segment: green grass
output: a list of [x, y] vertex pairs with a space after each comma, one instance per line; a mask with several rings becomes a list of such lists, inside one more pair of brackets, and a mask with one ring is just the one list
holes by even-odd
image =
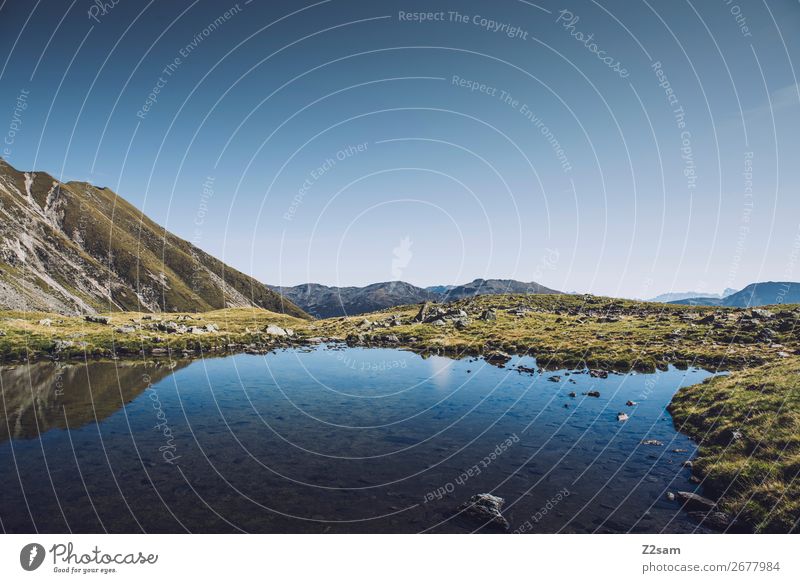
[[[399, 337], [403, 344], [418, 350], [454, 354], [480, 353], [495, 349], [536, 356], [541, 365], [551, 368], [585, 365], [594, 368], [623, 371], [632, 370], [650, 371], [672, 364], [683, 366], [692, 364], [712, 368], [739, 368], [758, 365], [777, 358], [778, 352], [800, 348], [800, 342], [794, 323], [800, 313], [796, 307], [783, 307], [775, 310], [780, 329], [769, 343], [759, 339], [764, 326], [754, 330], [744, 330], [739, 320], [750, 311], [728, 308], [699, 307], [644, 303], [597, 297], [554, 295], [508, 296], [485, 296], [453, 303], [450, 307], [476, 313], [492, 307], [497, 311], [497, 321], [484, 322], [472, 317], [472, 323], [465, 329], [410, 323], [419, 306], [402, 307], [377, 313], [347, 318], [334, 318], [311, 323], [320, 335], [341, 337], [361, 333], [367, 341], [390, 333]], [[395, 315], [399, 315], [404, 325], [365, 331], [359, 328], [364, 319], [381, 322]], [[530, 310], [524, 316], [517, 316], [507, 311], [519, 307]], [[699, 323], [710, 315], [714, 315], [714, 322]], [[772, 344], [782, 344], [784, 348], [773, 348]]]
[[[35, 312], [0, 312], [0, 361], [10, 362], [32, 360], [40, 358], [85, 358], [132, 357], [142, 353], [151, 354], [156, 349], [167, 349], [172, 352], [202, 353], [244, 348], [249, 345], [268, 346], [275, 343], [276, 339], [263, 333], [266, 326], [272, 324], [286, 328], [299, 329], [308, 324], [306, 320], [255, 308], [230, 308], [197, 314], [189, 313], [154, 314], [131, 312], [115, 312], [106, 314], [110, 319], [109, 325], [86, 322], [83, 318]], [[214, 323], [220, 331], [200, 335], [190, 334], [172, 334], [161, 331], [144, 329], [120, 333], [119, 328], [136, 324], [148, 325], [156, 321], [174, 321], [187, 326], [201, 327]], [[51, 319], [50, 326], [39, 324], [45, 319]]]
[[682, 389], [675, 396], [669, 408], [677, 426], [701, 445], [693, 469], [703, 480], [704, 489], [715, 496], [721, 496], [720, 508], [757, 532], [787, 532], [797, 529], [800, 510], [800, 358], [794, 357], [759, 367], [738, 371], [729, 376], [713, 378], [703, 383]]

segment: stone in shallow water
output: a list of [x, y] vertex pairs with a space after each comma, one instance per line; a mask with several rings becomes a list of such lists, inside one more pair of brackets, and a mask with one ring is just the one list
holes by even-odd
[[678, 499], [683, 502], [687, 510], [711, 510], [716, 506], [716, 502], [692, 492], [679, 491], [677, 494]]
[[463, 515], [478, 522], [491, 526], [499, 527], [506, 531], [509, 527], [509, 522], [501, 515], [501, 509], [505, 502], [503, 498], [486, 493], [474, 495], [464, 504], [459, 509]]

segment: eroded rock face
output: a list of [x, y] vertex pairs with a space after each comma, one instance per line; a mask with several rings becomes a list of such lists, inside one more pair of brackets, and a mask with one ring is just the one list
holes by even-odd
[[474, 495], [465, 503], [459, 508], [462, 515], [478, 524], [482, 524], [505, 530], [509, 529], [509, 523], [502, 515], [501, 511], [505, 501], [503, 498], [486, 493]]

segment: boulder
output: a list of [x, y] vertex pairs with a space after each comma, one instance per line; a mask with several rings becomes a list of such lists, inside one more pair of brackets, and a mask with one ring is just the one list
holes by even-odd
[[684, 506], [687, 510], [695, 510], [708, 511], [713, 510], [716, 506], [716, 502], [692, 492], [680, 491], [677, 494], [678, 500], [682, 502]]
[[424, 322], [428, 315], [429, 304], [426, 301], [421, 305], [417, 314], [414, 319], [415, 322]]
[[110, 323], [110, 318], [106, 316], [92, 315], [85, 315], [85, 321], [92, 323], [101, 324], [106, 325]]
[[54, 351], [60, 352], [68, 348], [74, 347], [75, 345], [74, 341], [62, 340], [59, 339], [54, 341]]
[[496, 309], [492, 308], [484, 310], [482, 314], [480, 315], [479, 319], [485, 321], [496, 321], [497, 317]]
[[52, 325], [52, 320], [48, 318], [46, 318], [38, 321], [39, 326], [44, 326], [48, 327]]
[[459, 509], [463, 515], [477, 522], [497, 527], [506, 530], [509, 528], [509, 522], [502, 516], [501, 509], [505, 502], [503, 498], [486, 493], [474, 495], [465, 503]]
[[278, 326], [270, 324], [264, 330], [266, 334], [273, 336], [287, 336], [288, 334], [286, 330]]
[[504, 352], [500, 351], [493, 351], [486, 354], [483, 358], [489, 363], [498, 366], [502, 366], [506, 363], [511, 359], [510, 355]]
[[350, 334], [346, 337], [345, 341], [348, 346], [361, 345], [365, 344], [365, 335], [358, 333], [360, 334]]

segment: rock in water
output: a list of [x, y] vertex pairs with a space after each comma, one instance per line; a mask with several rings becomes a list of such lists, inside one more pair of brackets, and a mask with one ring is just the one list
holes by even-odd
[[501, 351], [494, 351], [485, 355], [484, 358], [487, 362], [496, 366], [504, 366], [511, 358], [511, 356]]
[[660, 441], [655, 439], [646, 439], [641, 441], [642, 446], [643, 445], [654, 446], [663, 446], [663, 442]]
[[688, 510], [694, 510], [709, 511], [715, 508], [716, 504], [715, 502], [709, 499], [692, 492], [679, 491], [677, 494], [678, 499], [681, 501]]
[[509, 522], [501, 515], [501, 509], [505, 502], [503, 498], [486, 493], [474, 495], [464, 504], [459, 509], [463, 515], [482, 523], [499, 527], [506, 531], [509, 527]]
[[629, 418], [629, 417], [626, 413], [620, 412], [617, 415], [617, 420], [621, 422], [623, 421], [627, 421]]

